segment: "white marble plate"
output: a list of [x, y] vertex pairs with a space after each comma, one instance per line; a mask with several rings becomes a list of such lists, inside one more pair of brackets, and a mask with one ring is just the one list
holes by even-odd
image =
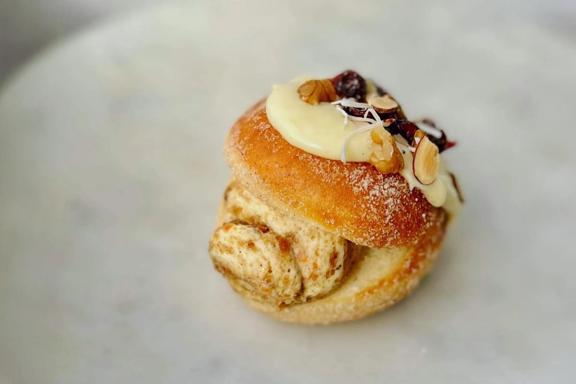
[[[0, 95], [0, 383], [322, 383], [379, 382], [402, 383], [538, 383], [569, 382], [575, 379], [576, 334], [575, 169], [576, 42], [549, 20], [562, 16], [564, 8], [541, 9], [528, 2], [516, 2], [515, 8], [487, 2], [272, 2], [261, 0], [246, 4], [202, 1], [158, 8], [88, 31], [47, 51], [15, 77]], [[432, 115], [461, 145], [446, 155], [460, 177], [467, 199], [466, 208], [447, 240], [436, 270], [410, 299], [391, 310], [363, 321], [328, 327], [300, 327], [277, 323], [247, 309], [213, 270], [206, 251], [218, 201], [228, 174], [221, 152], [225, 131], [242, 111], [269, 90], [270, 84], [304, 73], [328, 76], [349, 66], [371, 76], [399, 97], [411, 116]]]

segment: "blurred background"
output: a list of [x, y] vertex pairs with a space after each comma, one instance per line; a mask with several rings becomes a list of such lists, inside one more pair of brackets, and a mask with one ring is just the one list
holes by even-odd
[[34, 54], [51, 42], [107, 18], [113, 17], [139, 7], [162, 3], [162, 0], [0, 0], [0, 86], [9, 74], [21, 65]]
[[[106, 19], [120, 15], [141, 7], [168, 2], [164, 0], [0, 0], [0, 87], [7, 76], [38, 51], [51, 42]], [[502, 17], [510, 18], [529, 19], [534, 23], [576, 44], [576, 0], [507, 0], [505, 1], [485, 1], [486, 9], [502, 9]], [[490, 24], [490, 19], [484, 21]], [[489, 16], [494, 17], [498, 12]]]

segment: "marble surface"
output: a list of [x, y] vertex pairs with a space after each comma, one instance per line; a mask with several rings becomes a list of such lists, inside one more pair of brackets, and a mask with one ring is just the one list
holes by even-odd
[[0, 0], [0, 88], [4, 81], [31, 57], [54, 41], [69, 35], [89, 25], [94, 25], [110, 18], [118, 18], [134, 9], [170, 0], [43, 0]]
[[[576, 290], [574, 245], [575, 190], [576, 43], [531, 2], [519, 9], [516, 3], [400, 1], [380, 2], [258, 2], [181, 2], [140, 13], [68, 39], [42, 55], [11, 80], [0, 95], [0, 383], [322, 383], [376, 382], [409, 383], [569, 383], [576, 378]], [[432, 115], [460, 144], [447, 156], [462, 183], [468, 203], [447, 240], [437, 268], [410, 299], [384, 313], [359, 322], [327, 327], [300, 327], [277, 323], [247, 309], [212, 268], [206, 250], [218, 200], [229, 174], [220, 152], [225, 131], [242, 111], [269, 90], [270, 84], [302, 73], [328, 75], [350, 66], [372, 77], [397, 96], [411, 116]]]

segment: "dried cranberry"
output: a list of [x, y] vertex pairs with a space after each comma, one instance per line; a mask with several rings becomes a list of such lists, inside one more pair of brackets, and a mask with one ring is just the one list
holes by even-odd
[[358, 117], [363, 117], [365, 114], [367, 109], [363, 108], [347, 107], [343, 107], [344, 110], [348, 115]]
[[[385, 120], [392, 119], [396, 120], [405, 119], [401, 111], [398, 108], [398, 110], [386, 112], [383, 112], [379, 110], [375, 110], [381, 120]], [[358, 117], [362, 117], [366, 116], [367, 108], [346, 107], [342, 107], [343, 109], [348, 115]], [[368, 118], [373, 118], [372, 114], [368, 114]]]
[[420, 122], [431, 127], [436, 130], [440, 133], [440, 137], [428, 134], [429, 139], [437, 146], [440, 152], [442, 152], [456, 145], [456, 143], [452, 141], [448, 140], [446, 133], [442, 129], [438, 128], [434, 121], [427, 118], [423, 118]]
[[457, 142], [449, 140], [447, 140], [446, 144], [442, 150], [440, 151], [443, 151], [451, 148], [456, 146], [457, 144]]
[[[382, 121], [383, 120], [391, 119], [398, 120], [406, 120], [401, 110], [399, 109], [393, 111], [389, 111], [385, 112], [377, 109], [374, 109]], [[343, 109], [348, 115], [358, 117], [362, 117], [366, 116], [367, 109], [365, 108], [346, 107], [342, 107]], [[372, 114], [368, 114], [368, 117], [373, 118]]]
[[437, 146], [440, 152], [442, 152], [445, 148], [447, 143], [447, 139], [446, 135], [444, 131], [440, 130], [440, 137], [435, 136], [429, 134], [428, 136], [431, 141]]
[[393, 118], [388, 118], [390, 119], [384, 119], [384, 121], [388, 123], [385, 127], [385, 128], [390, 134], [394, 135], [399, 134], [398, 126], [399, 122], [399, 121]]
[[399, 134], [410, 143], [412, 142], [415, 134], [418, 129], [419, 129], [417, 125], [409, 121], [405, 120], [401, 120], [397, 122], [396, 127], [397, 133]]
[[366, 80], [355, 71], [348, 70], [341, 73], [332, 79], [332, 82], [338, 95], [343, 98], [353, 98], [359, 101], [364, 101], [366, 94]]
[[436, 124], [432, 119], [428, 118], [422, 118], [420, 121], [420, 122], [433, 128], [438, 129]]
[[379, 116], [382, 120], [392, 119], [397, 120], [405, 120], [405, 117], [400, 108], [397, 109], [392, 111], [385, 112], [378, 110], [377, 111], [377, 112]]
[[439, 152], [443, 152], [444, 151], [455, 146], [456, 142], [448, 140], [448, 139], [444, 131], [439, 129], [440, 133], [441, 133], [440, 137], [435, 136], [431, 135], [428, 135], [429, 139], [435, 144], [436, 144], [439, 150]]

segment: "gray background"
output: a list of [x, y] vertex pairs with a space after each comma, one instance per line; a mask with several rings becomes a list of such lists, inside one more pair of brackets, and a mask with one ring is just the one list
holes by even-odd
[[0, 0], [0, 86], [13, 71], [39, 50], [52, 41], [104, 19], [128, 12], [135, 7], [161, 3], [161, 0]]
[[[50, 42], [105, 19], [126, 13], [135, 8], [166, 2], [162, 0], [0, 0], [0, 87], [14, 70]], [[516, 1], [502, 1], [498, 4], [504, 9], [515, 8], [512, 12], [519, 18], [527, 18], [553, 33], [560, 35], [576, 47], [576, 0], [555, 0], [543, 1], [534, 0]]]

